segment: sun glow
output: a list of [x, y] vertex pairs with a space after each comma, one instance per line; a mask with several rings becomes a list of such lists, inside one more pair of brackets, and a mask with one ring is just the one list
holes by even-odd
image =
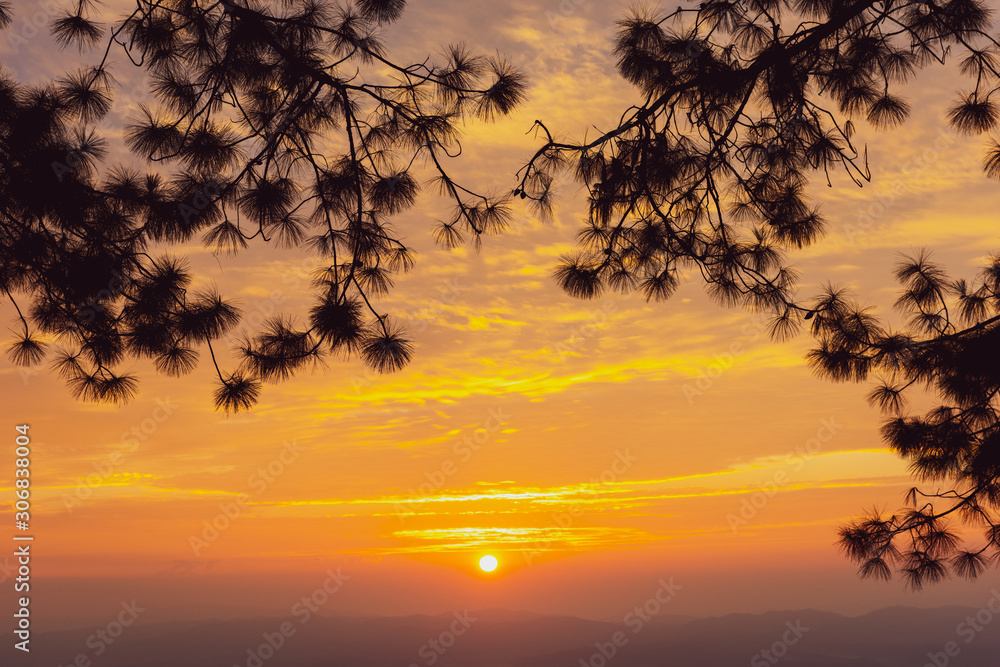
[[487, 572], [491, 572], [495, 570], [498, 566], [498, 562], [497, 558], [491, 555], [484, 555], [479, 561], [479, 566], [483, 571]]

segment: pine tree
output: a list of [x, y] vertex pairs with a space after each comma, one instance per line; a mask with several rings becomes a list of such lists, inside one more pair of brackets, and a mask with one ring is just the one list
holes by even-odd
[[[899, 91], [919, 70], [956, 58], [971, 87], [957, 96], [946, 121], [959, 132], [978, 134], [994, 130], [999, 116], [994, 96], [1000, 81], [1000, 44], [988, 33], [993, 27], [988, 7], [978, 0], [710, 0], [665, 14], [640, 9], [620, 21], [615, 52], [619, 74], [637, 87], [642, 101], [624, 111], [619, 125], [586, 142], [557, 141], [544, 122], [536, 123], [543, 143], [521, 171], [517, 194], [545, 212], [552, 206], [553, 182], [565, 167], [589, 192], [589, 218], [579, 233], [580, 251], [561, 263], [555, 276], [569, 294], [591, 299], [610, 289], [661, 301], [675, 292], [682, 269], [698, 271], [716, 301], [771, 313], [771, 333], [779, 339], [793, 334], [809, 319], [819, 347], [809, 357], [817, 371], [830, 379], [859, 381], [882, 375], [871, 401], [893, 414], [882, 431], [887, 445], [910, 461], [918, 478], [943, 484], [946, 491], [910, 491], [907, 511], [887, 518], [875, 513], [842, 529], [842, 547], [860, 564], [862, 575], [889, 578], [895, 568], [915, 588], [941, 579], [949, 571], [972, 578], [1000, 557], [1000, 426], [997, 415], [1000, 380], [1000, 261], [996, 257], [974, 284], [951, 280], [924, 255], [902, 264], [896, 274], [906, 287], [899, 305], [913, 316], [906, 331], [893, 333], [870, 312], [849, 303], [846, 294], [833, 288], [810, 304], [795, 297], [796, 275], [788, 266], [787, 253], [818, 241], [824, 230], [824, 215], [806, 196], [806, 184], [841, 172], [860, 185], [872, 178], [854, 121], [861, 119], [882, 130], [904, 124], [911, 107]], [[904, 414], [903, 393], [915, 385], [938, 395], [942, 405], [922, 416]], [[985, 530], [985, 543], [967, 549], [948, 526], [950, 517]], [[1000, 178], [1000, 144], [991, 139], [983, 167], [988, 177]]]
[[[454, 211], [437, 232], [449, 244], [502, 231], [510, 216], [507, 198], [468, 190], [450, 177], [449, 164], [460, 151], [459, 125], [467, 118], [492, 119], [509, 113], [523, 99], [524, 76], [502, 57], [486, 58], [461, 45], [450, 47], [439, 63], [398, 64], [389, 58], [379, 28], [401, 17], [404, 0], [360, 0], [344, 7], [325, 0], [258, 1], [140, 0], [131, 14], [107, 27], [99, 23], [94, 2], [82, 0], [52, 22], [52, 33], [63, 45], [104, 46], [103, 60], [42, 86], [24, 86], [5, 74], [0, 81], [0, 287], [19, 310], [21, 333], [9, 352], [17, 364], [39, 364], [46, 353], [43, 334], [59, 337], [53, 364], [79, 398], [123, 402], [136, 392], [138, 379], [117, 369], [125, 359], [147, 358], [169, 376], [193, 371], [201, 349], [207, 349], [219, 378], [215, 405], [230, 412], [249, 408], [257, 400], [262, 383], [280, 380], [327, 354], [355, 354], [380, 373], [399, 369], [411, 359], [411, 340], [372, 304], [415, 259], [390, 220], [413, 205], [420, 191], [416, 166], [428, 164], [436, 186], [454, 202]], [[310, 250], [323, 258], [314, 282], [315, 299], [303, 326], [291, 316], [275, 316], [239, 344], [240, 366], [227, 372], [218, 367], [213, 346], [241, 320], [237, 307], [214, 291], [188, 291], [193, 277], [184, 259], [150, 251], [198, 238], [221, 253], [239, 253], [254, 240]], [[148, 77], [153, 102], [142, 106], [125, 131], [127, 148], [150, 165], [146, 173], [106, 163], [107, 144], [95, 128], [112, 107], [117, 90], [108, 62], [117, 47]], [[9, 23], [9, 9], [0, 7], [0, 18]]]

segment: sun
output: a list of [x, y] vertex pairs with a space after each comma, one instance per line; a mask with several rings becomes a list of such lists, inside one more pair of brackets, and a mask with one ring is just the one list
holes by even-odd
[[498, 561], [496, 557], [492, 555], [484, 555], [479, 561], [479, 566], [483, 571], [487, 572], [491, 572], [495, 570], [498, 566]]

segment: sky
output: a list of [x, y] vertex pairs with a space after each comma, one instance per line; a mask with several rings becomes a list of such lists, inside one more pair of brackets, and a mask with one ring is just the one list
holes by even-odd
[[[494, 607], [612, 620], [648, 597], [665, 577], [681, 586], [671, 613], [705, 615], [808, 607], [854, 614], [890, 605], [982, 604], [997, 581], [995, 570], [976, 583], [952, 581], [913, 594], [901, 582], [863, 583], [836, 547], [838, 526], [869, 508], [898, 509], [911, 482], [906, 464], [883, 448], [878, 432], [881, 415], [865, 403], [866, 385], [836, 384], [815, 377], [804, 362], [809, 336], [772, 343], [757, 315], [712, 304], [692, 275], [670, 301], [651, 305], [635, 294], [582, 301], [565, 295], [550, 276], [561, 254], [571, 251], [586, 208], [581, 187], [564, 177], [551, 222], [518, 207], [510, 232], [487, 240], [481, 250], [436, 248], [431, 229], [446, 203], [429, 194], [395, 223], [419, 254], [416, 265], [378, 305], [409, 326], [417, 346], [412, 364], [392, 376], [369, 373], [357, 359], [340, 360], [265, 389], [251, 412], [229, 417], [212, 409], [213, 374], [205, 363], [184, 379], [157, 376], [149, 363], [132, 364], [142, 381], [140, 396], [124, 407], [78, 403], [56, 376], [0, 364], [5, 422], [31, 424], [38, 624], [55, 628], [111, 616], [122, 601], [139, 599], [152, 618], [236, 617], [285, 609], [339, 569], [346, 583], [326, 604], [325, 613], [396, 615]], [[997, 243], [995, 187], [981, 172], [984, 138], [957, 136], [942, 121], [956, 90], [956, 71], [946, 67], [929, 71], [904, 90], [915, 110], [903, 129], [883, 134], [859, 121], [874, 179], [860, 189], [841, 173], [809, 190], [828, 218], [828, 234], [811, 248], [791, 254], [806, 297], [828, 282], [850, 287], [888, 316], [896, 290], [891, 275], [898, 253], [925, 247], [954, 274], [971, 278]], [[639, 95], [615, 74], [610, 43], [626, 2], [495, 2], [414, 2], [385, 36], [397, 60], [415, 60], [460, 40], [507, 56], [529, 74], [528, 102], [497, 125], [468, 124], [456, 172], [482, 190], [514, 188], [514, 174], [539, 143], [529, 132], [535, 118], [575, 139], [608, 129]], [[242, 306], [247, 328], [271, 313], [304, 313], [313, 261], [305, 252], [256, 246], [237, 258], [217, 257], [194, 243], [174, 251], [188, 256], [202, 286], [213, 284]], [[2, 62], [22, 80], [40, 80], [94, 54], [59, 51], [41, 34], [15, 46], [1, 38]], [[495, 573], [482, 574], [475, 564], [487, 552], [500, 559]], [[111, 116], [109, 134], [137, 101], [127, 97]], [[11, 496], [10, 467], [0, 471], [3, 497]], [[14, 312], [5, 304], [0, 314], [12, 330]], [[13, 513], [5, 502], [0, 521], [11, 526]], [[120, 61], [119, 79], [135, 80]], [[20, 18], [10, 30], [28, 34]]]

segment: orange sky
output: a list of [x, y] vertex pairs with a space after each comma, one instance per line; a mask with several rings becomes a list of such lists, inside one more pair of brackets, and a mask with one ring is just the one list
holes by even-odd
[[[142, 394], [125, 408], [76, 403], [57, 377], [0, 365], [5, 421], [32, 424], [37, 571], [52, 619], [76, 617], [67, 602], [85, 598], [96, 609], [139, 594], [165, 619], [194, 607], [232, 615], [287, 606], [329, 567], [339, 567], [352, 578], [329, 607], [334, 612], [398, 614], [493, 606], [614, 618], [670, 576], [684, 586], [673, 612], [710, 614], [801, 606], [853, 612], [894, 604], [978, 603], [996, 573], [976, 584], [951, 582], [914, 596], [898, 584], [862, 583], [834, 547], [837, 525], [872, 505], [895, 510], [908, 483], [905, 464], [880, 448], [877, 412], [864, 403], [865, 387], [836, 385], [813, 377], [803, 361], [809, 338], [771, 344], [754, 316], [710, 304], [695, 275], [668, 303], [646, 304], [637, 295], [585, 302], [563, 295], [550, 278], [557, 257], [570, 250], [585, 207], [579, 186], [563, 181], [554, 221], [542, 222], [521, 209], [509, 234], [486, 242], [481, 253], [437, 249], [430, 228], [443, 202], [429, 195], [396, 223], [419, 254], [418, 264], [379, 305], [410, 324], [418, 346], [413, 364], [391, 377], [368, 374], [357, 360], [341, 361], [264, 390], [260, 405], [249, 414], [227, 417], [211, 409], [212, 373], [204, 363], [187, 379], [159, 377], [141, 363]], [[881, 136], [863, 125], [875, 182], [859, 190], [844, 176], [812, 188], [830, 220], [829, 233], [815, 247], [794, 256], [807, 295], [827, 280], [854, 287], [884, 311], [895, 296], [890, 276], [895, 253], [927, 245], [955, 273], [971, 277], [987, 252], [997, 248], [994, 189], [980, 171], [983, 142], [942, 129], [954, 72], [938, 69], [907, 89], [916, 111], [903, 130]], [[607, 128], [636, 96], [612, 71], [609, 42], [625, 3], [584, 2], [564, 17], [555, 3], [414, 2], [388, 39], [401, 60], [461, 40], [510, 55], [531, 77], [530, 101], [515, 116], [495, 126], [469, 125], [459, 170], [476, 187], [513, 188], [513, 174], [537, 143], [526, 132], [536, 117], [572, 136]], [[203, 281], [238, 299], [249, 321], [271, 312], [303, 313], [311, 262], [304, 253], [255, 247], [237, 259], [217, 258], [193, 244], [184, 248]], [[61, 68], [59, 57], [40, 36], [15, 55], [0, 39], [4, 64], [29, 81]], [[477, 575], [474, 562], [487, 551], [501, 558], [492, 576]], [[213, 538], [204, 522], [227, 526]], [[0, 470], [0, 486], [10, 487], [8, 469]], [[0, 522], [13, 521], [5, 504]]]

